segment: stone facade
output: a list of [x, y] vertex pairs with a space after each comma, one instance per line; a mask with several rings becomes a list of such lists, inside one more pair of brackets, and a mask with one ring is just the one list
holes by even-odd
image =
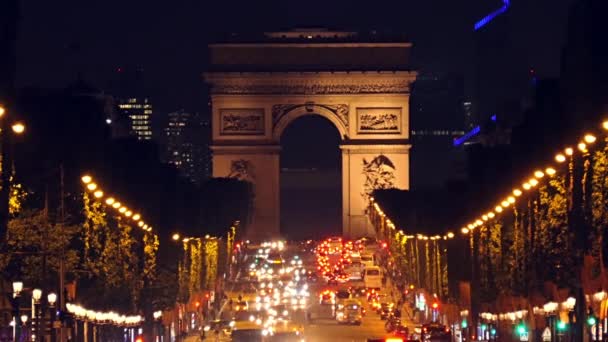
[[325, 117], [337, 127], [341, 137], [343, 184], [343, 234], [348, 237], [358, 237], [375, 234], [365, 215], [366, 204], [370, 191], [376, 188], [409, 188], [409, 85], [415, 80], [416, 74], [408, 71], [356, 72], [209, 72], [204, 76], [211, 87], [212, 101], [213, 177], [236, 177], [253, 182], [255, 194], [253, 218], [248, 230], [248, 238], [255, 239], [278, 237], [280, 232], [279, 165], [280, 140], [283, 132], [290, 123], [304, 115], [319, 115]]

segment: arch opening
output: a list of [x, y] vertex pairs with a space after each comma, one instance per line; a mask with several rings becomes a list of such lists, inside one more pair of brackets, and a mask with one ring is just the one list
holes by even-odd
[[342, 139], [339, 128], [324, 115], [309, 113], [292, 119], [282, 130], [278, 140], [281, 146], [280, 161], [280, 227], [282, 236], [292, 239], [302, 239], [317, 238], [321, 236], [342, 235], [342, 158], [339, 146]]

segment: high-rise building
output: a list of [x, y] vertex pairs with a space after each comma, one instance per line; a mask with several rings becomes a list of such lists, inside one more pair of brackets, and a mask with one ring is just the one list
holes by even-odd
[[182, 175], [196, 183], [200, 183], [203, 180], [209, 177], [211, 170], [211, 160], [209, 147], [210, 123], [203, 115], [196, 113], [192, 114], [183, 110], [179, 110], [168, 114], [168, 122], [165, 130], [167, 147], [166, 162], [175, 166], [179, 170]]
[[411, 189], [442, 187], [447, 182], [455, 180], [463, 180], [466, 176], [466, 170], [465, 153], [460, 145], [456, 143], [457, 139], [465, 134], [465, 128], [464, 83], [464, 79], [458, 76], [434, 73], [430, 74], [420, 74], [413, 86], [410, 105], [410, 120], [412, 145], [411, 158]]
[[145, 97], [132, 97], [128, 98], [121, 98], [117, 100], [118, 106], [117, 116], [119, 121], [127, 122], [128, 134], [135, 137], [139, 140], [152, 140], [153, 136], [152, 125], [152, 120], [153, 108], [149, 99]]

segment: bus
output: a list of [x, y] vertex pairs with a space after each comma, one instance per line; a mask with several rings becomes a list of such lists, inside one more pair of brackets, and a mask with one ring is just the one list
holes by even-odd
[[368, 266], [364, 268], [363, 275], [364, 286], [369, 289], [380, 289], [382, 286], [382, 273], [380, 267], [376, 266]]

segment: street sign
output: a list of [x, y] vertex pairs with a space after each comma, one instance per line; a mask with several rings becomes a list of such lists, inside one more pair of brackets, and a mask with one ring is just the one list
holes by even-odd
[[551, 342], [552, 338], [551, 329], [550, 331], [549, 327], [546, 327], [543, 332], [542, 335], [542, 341], [545, 342]]
[[520, 341], [529, 341], [529, 339], [528, 332], [524, 332], [526, 333], [522, 333], [520, 336]]

